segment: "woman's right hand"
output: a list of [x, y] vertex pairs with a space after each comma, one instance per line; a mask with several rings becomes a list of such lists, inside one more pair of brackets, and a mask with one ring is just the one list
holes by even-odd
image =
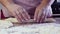
[[30, 19], [30, 17], [26, 11], [25, 9], [18, 5], [14, 4], [11, 4], [6, 7], [11, 14], [16, 17], [19, 23]]

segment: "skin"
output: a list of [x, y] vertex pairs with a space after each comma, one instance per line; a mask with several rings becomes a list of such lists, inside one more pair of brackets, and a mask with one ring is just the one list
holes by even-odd
[[37, 7], [35, 11], [34, 20], [38, 21], [36, 22], [40, 22], [44, 21], [44, 20], [46, 17], [46, 13], [44, 14], [42, 10], [43, 10], [43, 8], [47, 6], [47, 5], [50, 0], [42, 0], [41, 4], [38, 6]]
[[[12, 2], [12, 3], [7, 0], [0, 0], [1, 4], [3, 4], [9, 11], [12, 15], [16, 17], [19, 22], [20, 23], [24, 21], [25, 20], [29, 20], [30, 18], [30, 17], [26, 11], [20, 6], [15, 4]], [[22, 9], [21, 10], [21, 8], [22, 8]], [[23, 10], [24, 10], [24, 11], [23, 12]]]
[[[4, 5], [9, 11], [12, 15], [16, 17], [19, 22], [23, 22], [25, 20], [29, 20], [30, 18], [30, 17], [27, 12], [28, 11], [26, 11], [23, 9], [21, 9], [22, 7], [13, 3], [12, 0], [0, 0], [0, 3]], [[35, 11], [34, 18], [34, 20], [38, 22], [42, 22], [45, 18], [45, 14], [43, 14], [42, 9], [47, 5], [49, 0], [42, 0], [41, 4], [38, 6], [37, 7]], [[23, 10], [24, 10], [24, 11], [23, 12]], [[40, 16], [41, 15], [43, 16]]]

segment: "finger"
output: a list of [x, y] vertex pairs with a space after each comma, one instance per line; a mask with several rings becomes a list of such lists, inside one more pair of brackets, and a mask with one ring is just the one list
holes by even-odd
[[47, 13], [46, 11], [42, 20], [44, 23], [44, 21], [47, 17]]
[[43, 22], [45, 20], [46, 16], [46, 11], [44, 14], [44, 11], [41, 19], [40, 22]]
[[43, 22], [45, 15], [42, 15], [41, 19], [39, 21], [40, 23]]
[[[30, 16], [27, 14], [27, 12], [24, 11], [24, 9], [21, 8], [21, 9], [20, 8], [18, 10], [22, 15], [26, 21], [27, 20], [30, 19]], [[19, 10], [20, 9], [20, 10]]]
[[23, 9], [27, 18], [30, 19], [30, 16], [25, 9]]
[[37, 22], [39, 22], [41, 20], [43, 13], [41, 10], [38, 14], [37, 18]]
[[15, 15], [19, 22], [21, 21], [22, 23], [23, 19], [20, 13], [15, 12]]
[[26, 18], [23, 10], [22, 11], [22, 7], [21, 9], [19, 8], [18, 10], [20, 14], [21, 12], [21, 14], [26, 21], [28, 19]]
[[44, 13], [39, 14], [41, 13], [38, 14], [37, 22], [40, 22], [42, 18], [43, 14]]
[[22, 20], [16, 16], [15, 15], [16, 19], [17, 17], [18, 23], [22, 23]]
[[44, 15], [40, 22], [44, 22], [44, 21], [46, 17], [45, 15]]
[[39, 11], [36, 10], [34, 16], [34, 20], [38, 21], [37, 20], [37, 18]]

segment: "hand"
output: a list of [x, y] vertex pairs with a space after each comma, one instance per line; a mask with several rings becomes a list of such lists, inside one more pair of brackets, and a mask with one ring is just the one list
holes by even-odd
[[19, 22], [23, 22], [25, 20], [29, 20], [30, 18], [30, 17], [26, 11], [25, 9], [18, 5], [15, 4], [11, 4], [7, 6], [7, 8], [13, 16], [15, 16]]
[[42, 9], [38, 7], [38, 9], [37, 7], [34, 15], [34, 20], [36, 20], [36, 21], [41, 23], [42, 22], [45, 20], [46, 16], [46, 11], [45, 11]]

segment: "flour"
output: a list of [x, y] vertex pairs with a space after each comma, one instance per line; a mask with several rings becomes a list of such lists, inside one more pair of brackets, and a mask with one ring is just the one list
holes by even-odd
[[60, 24], [52, 23], [45, 23], [43, 24], [35, 24], [31, 25], [19, 26], [6, 29], [7, 33], [9, 32], [9, 34], [60, 34]]
[[13, 26], [13, 25], [10, 21], [0, 20], [0, 29], [5, 28], [7, 28]]

